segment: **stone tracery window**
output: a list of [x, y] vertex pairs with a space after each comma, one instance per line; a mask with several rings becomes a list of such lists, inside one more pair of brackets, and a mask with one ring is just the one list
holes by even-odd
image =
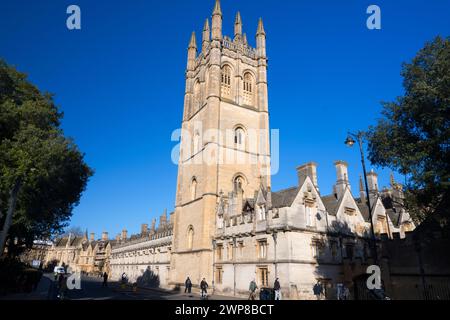
[[253, 106], [254, 102], [254, 96], [255, 88], [253, 76], [251, 75], [252, 74], [248, 72], [244, 74], [243, 91], [243, 97], [244, 101], [243, 101], [245, 105]]
[[229, 98], [230, 100], [232, 96], [231, 93], [231, 77], [232, 79], [231, 72], [231, 67], [227, 65], [226, 65], [222, 68], [221, 79], [221, 91], [222, 97]]
[[200, 82], [197, 80], [194, 85], [194, 106], [193, 111], [194, 113], [198, 111], [200, 107], [201, 101], [201, 91]]

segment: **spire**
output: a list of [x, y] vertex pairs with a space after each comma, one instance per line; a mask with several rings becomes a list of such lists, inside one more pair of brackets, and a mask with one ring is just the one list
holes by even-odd
[[241, 36], [242, 34], [242, 21], [241, 16], [239, 10], [236, 15], [234, 29], [234, 33], [235, 37]]
[[210, 39], [210, 32], [209, 19], [206, 19], [205, 22], [203, 29], [202, 38], [202, 52], [204, 52], [205, 53], [209, 45]]
[[222, 16], [222, 12], [220, 4], [220, 0], [216, 0], [213, 12], [213, 17], [214, 15], [218, 15]]
[[191, 48], [195, 48], [195, 49], [197, 48], [196, 39], [195, 31], [193, 31], [191, 37], [189, 44], [189, 49]]
[[260, 18], [258, 23], [257, 34], [256, 34], [257, 36], [261, 35], [265, 35], [265, 31], [264, 29], [263, 22], [262, 18]]
[[205, 36], [205, 32], [208, 32], [208, 41], [209, 39], [209, 31], [210, 33], [209, 19], [206, 19], [204, 25], [203, 29], [203, 33]]
[[212, 39], [213, 41], [218, 40], [222, 40], [222, 12], [220, 6], [220, 2], [221, 1], [217, 0], [216, 1], [212, 16]]

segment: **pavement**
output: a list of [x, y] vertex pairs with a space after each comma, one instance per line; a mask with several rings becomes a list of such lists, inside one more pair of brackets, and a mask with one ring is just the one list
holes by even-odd
[[[81, 290], [67, 290], [64, 300], [75, 300], [79, 301], [86, 300], [141, 300], [165, 300], [192, 301], [201, 300], [199, 293], [188, 294], [160, 289], [138, 288], [135, 291], [130, 285], [124, 288], [117, 282], [108, 283], [108, 286], [103, 286], [103, 282], [101, 278], [81, 277]], [[59, 292], [57, 284], [54, 280], [53, 274], [44, 274], [37, 288], [34, 292], [27, 294], [28, 293], [13, 294], [0, 297], [0, 300], [58, 300], [58, 294]], [[208, 300], [240, 300], [235, 298], [213, 295]]]

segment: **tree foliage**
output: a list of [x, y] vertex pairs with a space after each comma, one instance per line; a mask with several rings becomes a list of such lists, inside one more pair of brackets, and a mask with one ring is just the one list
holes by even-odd
[[440, 221], [441, 225], [448, 225], [450, 190], [450, 43], [449, 38], [436, 37], [433, 41], [425, 44], [424, 48], [420, 50], [412, 61], [403, 65], [402, 71], [404, 91], [404, 95], [391, 102], [383, 103], [383, 118], [379, 120], [376, 126], [370, 128], [368, 135], [369, 143], [369, 158], [372, 163], [384, 167], [388, 167], [401, 173], [407, 177], [406, 196], [406, 204], [415, 218], [421, 221], [433, 214]]
[[[7, 65], [4, 61], [0, 60], [0, 226], [2, 226], [7, 208], [10, 191], [19, 178], [22, 182], [12, 225], [9, 231], [8, 239], [17, 239], [20, 243], [15, 247], [20, 247], [24, 244], [29, 246], [35, 238], [48, 238], [51, 234], [62, 231], [71, 217], [73, 208], [78, 204], [82, 193], [85, 189], [88, 181], [93, 172], [84, 161], [84, 156], [72, 140], [65, 137], [60, 125], [63, 115], [55, 104], [51, 95], [47, 93], [41, 93], [38, 88], [29, 82], [26, 75]], [[13, 242], [9, 241], [8, 252], [15, 254]]]

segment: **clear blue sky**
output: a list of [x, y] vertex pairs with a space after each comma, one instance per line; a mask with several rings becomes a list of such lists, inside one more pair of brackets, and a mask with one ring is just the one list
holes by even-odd
[[[63, 125], [66, 135], [73, 137], [96, 172], [73, 215], [72, 225], [87, 228], [99, 235], [105, 229], [113, 238], [123, 227], [133, 233], [138, 232], [141, 224], [161, 214], [165, 208], [173, 209], [175, 198], [177, 167], [171, 163], [171, 151], [175, 144], [170, 140], [172, 131], [180, 127], [182, 114], [187, 43], [193, 29], [199, 38], [205, 17], [210, 17], [214, 0], [173, 0], [169, 1], [131, 0], [57, 0], [0, 0], [0, 56], [26, 73], [40, 89], [54, 93], [56, 102], [65, 113]], [[450, 29], [450, 1], [444, 0], [372, 0], [317, 0], [311, 1], [223, 0], [224, 34], [232, 35], [235, 12], [240, 9], [248, 39], [253, 45], [258, 17], [263, 16], [266, 30], [269, 60], [269, 96], [272, 128], [281, 129], [281, 170], [273, 179], [273, 188], [277, 190], [297, 185], [296, 166], [311, 161], [319, 162], [319, 183], [323, 194], [330, 193], [335, 179], [334, 160], [347, 160], [350, 166], [349, 173], [353, 189], [357, 195], [358, 179], [361, 170], [357, 150], [348, 149], [343, 144], [347, 130], [364, 130], [380, 116], [380, 101], [389, 101], [402, 93], [400, 70], [402, 61], [409, 61], [424, 43], [437, 35], [448, 36]], [[69, 31], [66, 27], [66, 8], [71, 4], [80, 5], [82, 13], [82, 31]], [[366, 8], [372, 4], [380, 5], [382, 12], [382, 31], [369, 31], [366, 27]], [[389, 171], [380, 171], [380, 185], [388, 185]]]

